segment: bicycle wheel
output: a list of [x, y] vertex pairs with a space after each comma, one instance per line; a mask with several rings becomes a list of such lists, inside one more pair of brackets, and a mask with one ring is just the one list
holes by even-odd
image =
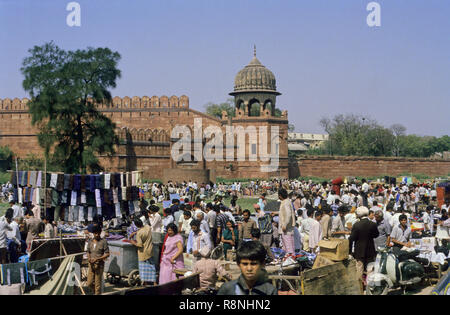
[[223, 258], [221, 257], [224, 257], [224, 250], [223, 246], [219, 245], [212, 250], [210, 258], [216, 260]]

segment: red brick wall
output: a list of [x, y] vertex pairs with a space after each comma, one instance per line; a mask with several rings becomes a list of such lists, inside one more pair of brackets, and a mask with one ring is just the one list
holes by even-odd
[[[191, 165], [175, 165], [171, 162], [170, 149], [170, 134], [171, 126], [180, 125], [187, 125], [192, 130], [195, 118], [202, 118], [203, 130], [209, 125], [221, 126], [225, 135], [225, 126], [230, 121], [223, 121], [200, 112], [190, 109], [188, 97], [183, 95], [179, 98], [175, 96], [149, 97], [113, 97], [113, 107], [99, 106], [99, 110], [116, 124], [118, 136], [122, 139], [129, 138], [134, 144], [130, 146], [120, 145], [114, 157], [110, 158], [100, 156], [101, 166], [110, 171], [120, 171], [143, 170], [145, 179], [164, 179], [164, 170], [173, 166], [177, 168], [179, 177], [172, 180], [185, 179], [192, 169], [199, 170], [204, 169], [209, 170], [209, 175], [213, 181], [215, 177], [234, 178], [257, 178], [288, 177], [287, 144], [287, 111], [281, 118], [269, 117], [267, 113], [259, 117], [238, 117], [231, 120], [233, 126], [268, 126], [268, 145], [270, 149], [270, 126], [279, 126], [281, 140], [279, 145], [280, 163], [279, 169], [275, 172], [267, 173], [260, 171], [260, 161], [251, 162], [247, 159], [243, 162], [234, 161], [230, 162], [226, 161], [201, 162]], [[43, 153], [37, 142], [37, 129], [31, 126], [31, 117], [28, 112], [27, 99], [0, 99], [0, 146], [6, 145], [22, 159], [29, 153], [34, 153], [42, 157]], [[246, 145], [246, 158], [249, 153], [248, 145]], [[205, 175], [199, 175], [199, 181]], [[202, 170], [197, 174], [205, 174]], [[154, 142], [150, 146], [147, 142]], [[184, 173], [185, 168], [189, 170]]]
[[313, 157], [305, 157], [298, 158], [295, 162], [291, 161], [289, 171], [290, 177], [306, 176], [310, 176], [326, 178], [334, 178], [340, 176], [381, 176], [385, 175], [396, 176], [405, 174], [421, 174], [433, 176], [450, 174], [450, 160], [437, 160], [409, 158], [391, 158], [369, 157], [323, 157], [319, 156]]

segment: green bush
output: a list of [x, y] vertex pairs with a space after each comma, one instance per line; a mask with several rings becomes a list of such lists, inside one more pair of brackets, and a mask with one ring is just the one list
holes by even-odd
[[3, 216], [6, 212], [6, 211], [9, 207], [9, 203], [0, 203], [0, 216]]
[[216, 183], [220, 183], [231, 184], [235, 182], [248, 183], [251, 181], [256, 181], [261, 180], [263, 179], [253, 178], [234, 178], [226, 179], [228, 178], [217, 177], [216, 179]]
[[0, 172], [0, 184], [4, 184], [9, 181], [10, 181], [11, 177], [10, 173], [4, 172]]
[[152, 184], [154, 183], [163, 184], [162, 180], [158, 179], [147, 179], [143, 178], [142, 181], [142, 183], [148, 182], [148, 183]]
[[319, 177], [309, 176], [303, 176], [296, 178], [301, 181], [307, 181], [311, 180], [314, 183], [321, 183], [325, 181], [330, 181], [330, 179], [323, 178]]

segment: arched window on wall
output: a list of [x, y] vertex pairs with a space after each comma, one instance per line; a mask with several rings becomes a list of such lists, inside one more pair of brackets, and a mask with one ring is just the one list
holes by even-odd
[[273, 111], [273, 106], [271, 101], [269, 100], [268, 99], [265, 103], [264, 108], [265, 110], [269, 110], [270, 113], [274, 112]]
[[242, 100], [238, 100], [236, 106], [237, 109], [239, 110], [243, 110], [244, 105], [244, 101]]
[[254, 100], [249, 103], [249, 116], [260, 116], [261, 110], [261, 106], [259, 102], [260, 101]]

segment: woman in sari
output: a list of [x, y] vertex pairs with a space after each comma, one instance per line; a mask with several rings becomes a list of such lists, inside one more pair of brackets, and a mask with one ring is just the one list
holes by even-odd
[[231, 220], [226, 221], [226, 227], [223, 231], [221, 240], [223, 244], [224, 250], [224, 256], [226, 260], [227, 258], [227, 251], [232, 249], [233, 246], [236, 246], [237, 242], [239, 239], [238, 233], [238, 229], [236, 228]]
[[163, 254], [162, 252], [160, 267], [159, 284], [163, 284], [171, 281], [176, 280], [176, 275], [174, 271], [176, 269], [180, 269], [184, 268], [183, 251], [183, 240], [182, 236], [178, 232], [178, 228], [174, 223], [170, 223], [167, 227], [167, 234], [166, 239], [163, 246]]

